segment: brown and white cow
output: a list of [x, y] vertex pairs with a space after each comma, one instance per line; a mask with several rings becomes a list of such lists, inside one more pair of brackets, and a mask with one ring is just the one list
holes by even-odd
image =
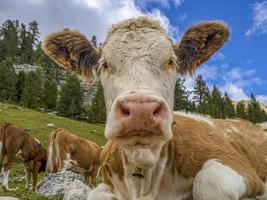
[[162, 199], [171, 200], [184, 199], [205, 200], [234, 200], [263, 194], [266, 177], [266, 163], [267, 151], [263, 144], [260, 153], [255, 152], [256, 147], [266, 141], [266, 135], [260, 134], [259, 143], [255, 143], [253, 147], [243, 146], [237, 138], [244, 138], [243, 129], [232, 128], [233, 138], [233, 142], [227, 141], [231, 136], [223, 136], [224, 131], [218, 128], [217, 122], [183, 114], [173, 114], [174, 89], [177, 75], [191, 74], [227, 41], [229, 35], [229, 31], [226, 25], [216, 21], [204, 22], [193, 26], [188, 29], [178, 44], [174, 44], [158, 22], [148, 17], [140, 17], [123, 21], [113, 26], [101, 48], [97, 49], [80, 33], [67, 29], [49, 36], [42, 45], [45, 52], [61, 66], [68, 70], [78, 74], [90, 81], [99, 76], [103, 87], [107, 112], [105, 135], [109, 141], [103, 151], [101, 158], [103, 166], [104, 180], [90, 195], [89, 200], [108, 200], [112, 199], [127, 200], [157, 200]]
[[2, 186], [4, 190], [8, 191], [9, 190], [8, 180], [10, 172], [11, 167], [14, 162], [20, 163], [24, 163], [26, 176], [26, 184], [25, 189], [29, 189], [29, 183], [32, 176], [32, 190], [35, 190], [37, 181], [38, 173], [45, 171], [46, 162], [47, 158], [47, 154], [46, 150], [40, 143], [36, 138], [34, 138], [22, 128], [17, 126], [10, 123], [4, 123], [1, 128], [0, 137], [0, 169], [3, 175], [2, 182]]
[[101, 151], [97, 144], [91, 141], [80, 138], [75, 135], [70, 133], [63, 129], [57, 129], [49, 135], [48, 146], [48, 158], [46, 170], [47, 173], [70, 170], [83, 173], [87, 183], [91, 186], [96, 186], [96, 177], [98, 172], [99, 166], [100, 168], [99, 158]]

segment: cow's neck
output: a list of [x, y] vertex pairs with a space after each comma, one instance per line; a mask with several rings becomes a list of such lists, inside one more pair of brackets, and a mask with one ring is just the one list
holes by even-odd
[[[138, 148], [134, 151], [124, 150], [126, 155], [124, 158], [125, 166], [126, 176], [130, 178], [127, 179], [127, 184], [132, 190], [130, 195], [132, 198], [130, 199], [135, 199], [139, 197], [143, 197], [147, 195], [154, 195], [160, 185], [165, 168], [167, 162], [168, 156], [166, 156], [167, 150], [167, 146], [163, 143], [152, 149], [146, 149]], [[148, 196], [151, 198], [154, 196]]]

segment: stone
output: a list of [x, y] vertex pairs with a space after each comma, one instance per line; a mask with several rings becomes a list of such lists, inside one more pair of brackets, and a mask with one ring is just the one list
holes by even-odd
[[89, 194], [91, 191], [91, 189], [86, 185], [83, 182], [76, 180], [66, 188], [65, 193], [63, 200], [86, 200], [89, 195]]
[[66, 191], [66, 187], [67, 189], [73, 182], [78, 181], [82, 182], [83, 184], [84, 180], [82, 176], [80, 175], [70, 171], [62, 171], [64, 172], [52, 173], [46, 176], [40, 184], [37, 189], [37, 193], [42, 196], [49, 197], [63, 197]]
[[48, 123], [46, 126], [50, 128], [54, 128], [56, 126], [52, 123]]
[[18, 200], [20, 199], [12, 197], [6, 196], [2, 196], [1, 195], [0, 200]]

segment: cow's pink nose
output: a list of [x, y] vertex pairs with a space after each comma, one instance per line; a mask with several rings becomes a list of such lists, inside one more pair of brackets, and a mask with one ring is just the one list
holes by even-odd
[[166, 115], [166, 107], [164, 103], [151, 99], [140, 100], [138, 99], [124, 99], [123, 101], [119, 102], [118, 102], [116, 110], [117, 118], [122, 125], [125, 132], [135, 132], [142, 131], [153, 132], [158, 131], [163, 120]]

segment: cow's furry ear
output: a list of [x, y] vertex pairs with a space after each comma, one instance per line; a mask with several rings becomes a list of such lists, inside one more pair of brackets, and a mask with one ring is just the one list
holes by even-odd
[[86, 37], [78, 32], [69, 30], [70, 29], [64, 29], [63, 31], [54, 33], [48, 36], [44, 41], [42, 47], [46, 54], [50, 56], [55, 62], [68, 71], [76, 73], [87, 79], [88, 81], [92, 81], [95, 77], [95, 73], [99, 58], [100, 58], [100, 54], [99, 50], [94, 47], [87, 39]]
[[182, 74], [188, 73], [192, 75], [198, 66], [199, 66], [210, 58], [212, 54], [222, 47], [223, 44], [228, 40], [230, 33], [228, 28], [225, 24], [221, 22], [212, 21], [198, 24], [188, 29], [182, 38], [179, 44], [174, 47], [177, 56], [179, 67], [178, 71]]

